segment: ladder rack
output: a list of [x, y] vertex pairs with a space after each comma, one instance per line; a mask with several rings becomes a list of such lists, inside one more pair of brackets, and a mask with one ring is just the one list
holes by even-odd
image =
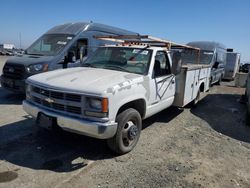
[[102, 40], [106, 40], [110, 41], [117, 42], [125, 44], [132, 44], [141, 45], [154, 46], [166, 47], [168, 50], [173, 49], [186, 49], [195, 50], [199, 52], [201, 50], [198, 48], [194, 47], [177, 43], [164, 39], [159, 38], [147, 35], [123, 35], [113, 36], [107, 35], [109, 36], [94, 36], [94, 38]]

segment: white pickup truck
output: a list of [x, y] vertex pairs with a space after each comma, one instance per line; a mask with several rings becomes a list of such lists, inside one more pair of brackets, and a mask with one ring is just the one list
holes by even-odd
[[[129, 152], [134, 148], [138, 141], [142, 126], [142, 120], [151, 116], [173, 105], [182, 107], [191, 102], [197, 103], [201, 92], [206, 92], [209, 88], [209, 83], [210, 67], [197, 64], [185, 64], [185, 62], [181, 62], [180, 56], [173, 55], [170, 50], [175, 44], [161, 39], [157, 40], [154, 37], [150, 42], [146, 41], [135, 44], [126, 42], [118, 45], [100, 47], [93, 56], [87, 59], [83, 67], [59, 70], [54, 71], [32, 76], [27, 81], [26, 98], [23, 102], [23, 107], [26, 112], [37, 119], [37, 123], [41, 126], [49, 128], [56, 124], [64, 130], [81, 134], [101, 139], [107, 139], [108, 145], [113, 151], [122, 154]], [[177, 45], [183, 49], [189, 47]], [[159, 43], [164, 45], [166, 47], [159, 47]], [[154, 41], [158, 45], [153, 45]]]

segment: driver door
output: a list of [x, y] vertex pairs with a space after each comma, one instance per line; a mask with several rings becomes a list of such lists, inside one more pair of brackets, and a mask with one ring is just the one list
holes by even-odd
[[153, 87], [154, 91], [152, 91], [153, 95], [151, 96], [154, 98], [151, 98], [152, 102], [158, 110], [161, 110], [170, 106], [171, 106], [174, 100], [175, 90], [175, 78], [174, 74], [171, 73], [171, 67], [169, 59], [171, 57], [164, 51], [158, 51], [155, 57], [155, 61], [153, 71], [153, 80], [152, 78], [153, 83]]

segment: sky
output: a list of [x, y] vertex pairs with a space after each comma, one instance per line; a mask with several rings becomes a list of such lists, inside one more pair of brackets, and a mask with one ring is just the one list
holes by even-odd
[[38, 1], [30, 0], [1, 0], [0, 9], [0, 43], [14, 43], [19, 49], [21, 37], [21, 47], [26, 48], [39, 37], [53, 26], [69, 22], [87, 22], [91, 21], [110, 25], [137, 32], [171, 40], [180, 43], [202, 40], [221, 42], [229, 48], [234, 48], [234, 50], [241, 53], [241, 62], [250, 61], [250, 0], [153, 0], [70, 0], [72, 1], [64, 0], [57, 1], [47, 0]]

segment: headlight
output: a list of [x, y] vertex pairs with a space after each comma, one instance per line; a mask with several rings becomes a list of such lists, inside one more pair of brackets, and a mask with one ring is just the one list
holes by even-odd
[[89, 107], [97, 110], [101, 110], [102, 106], [102, 103], [101, 99], [89, 99]]
[[27, 67], [27, 71], [30, 73], [34, 73], [38, 72], [47, 71], [48, 69], [48, 64], [44, 64], [40, 63], [41, 64], [37, 64], [31, 65]]
[[108, 116], [108, 99], [106, 98], [87, 98], [86, 104], [87, 104], [85, 112], [85, 115], [90, 116], [96, 117], [103, 118]]

